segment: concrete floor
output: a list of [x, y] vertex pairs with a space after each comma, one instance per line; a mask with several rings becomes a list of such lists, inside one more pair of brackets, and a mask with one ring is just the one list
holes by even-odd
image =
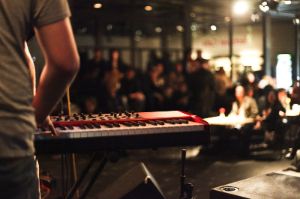
[[[208, 199], [211, 188], [240, 180], [254, 176], [281, 170], [288, 168], [292, 162], [280, 159], [270, 155], [259, 158], [260, 156], [243, 159], [229, 153], [217, 152], [213, 154], [204, 152], [200, 150], [200, 154], [196, 155], [199, 148], [188, 148], [188, 158], [186, 162], [186, 170], [187, 182], [191, 182], [194, 186], [194, 195], [195, 199]], [[163, 148], [155, 150], [138, 150], [126, 151], [117, 162], [109, 162], [105, 167], [103, 171], [100, 175], [86, 198], [93, 199], [101, 198], [101, 192], [113, 182], [121, 175], [135, 166], [142, 162], [144, 163], [156, 180], [167, 199], [174, 199], [179, 198], [180, 182], [180, 171], [181, 167], [180, 148]], [[56, 199], [61, 193], [61, 161], [59, 156], [53, 156], [43, 155], [38, 157], [41, 170], [50, 172], [57, 180], [56, 186], [48, 199]], [[87, 164], [90, 155], [84, 154], [77, 157], [78, 162], [79, 174], [82, 170], [83, 166]]]

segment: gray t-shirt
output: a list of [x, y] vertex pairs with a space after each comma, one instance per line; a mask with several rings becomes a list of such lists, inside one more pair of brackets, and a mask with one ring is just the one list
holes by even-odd
[[25, 41], [32, 31], [32, 27], [39, 27], [60, 21], [70, 16], [70, 11], [68, 5], [67, 0], [0, 0], [0, 158], [9, 157], [21, 157], [33, 155], [34, 151], [33, 140], [33, 134], [36, 128], [34, 113], [34, 109], [32, 105], [33, 94], [32, 83], [24, 51], [24, 47]]

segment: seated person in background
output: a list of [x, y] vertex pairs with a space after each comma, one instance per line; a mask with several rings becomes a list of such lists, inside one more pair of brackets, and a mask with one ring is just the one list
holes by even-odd
[[274, 105], [277, 99], [276, 92], [276, 91], [270, 84], [263, 89], [263, 93], [262, 96], [259, 97], [258, 102], [259, 113], [262, 118], [265, 119], [269, 114], [273, 105]]
[[243, 86], [239, 85], [235, 87], [235, 101], [233, 102], [231, 111], [229, 115], [232, 116], [238, 116], [246, 118], [254, 118], [257, 116], [258, 112], [257, 104], [255, 100], [251, 97], [245, 95], [245, 90]]
[[276, 93], [277, 93], [275, 102], [274, 103], [271, 107], [268, 114], [262, 123], [262, 127], [265, 131], [266, 132], [266, 136], [265, 141], [270, 143], [268, 144], [279, 144], [274, 142], [282, 142], [285, 126], [281, 119], [281, 118], [285, 113], [288, 108], [289, 110], [289, 103], [290, 101], [287, 95], [287, 92], [283, 89], [278, 89]]
[[120, 86], [120, 82], [123, 76], [118, 70], [114, 70], [107, 72], [103, 80], [103, 87], [100, 92], [98, 92], [99, 98], [98, 96], [99, 101], [98, 105], [99, 111], [107, 113], [110, 112], [117, 112], [124, 111], [125, 109], [124, 104], [120, 95], [120, 90], [119, 92]]
[[[232, 105], [232, 109], [229, 115], [230, 116], [238, 116], [242, 118], [255, 118], [258, 114], [258, 110], [256, 101], [251, 97], [250, 96], [246, 96], [244, 87], [240, 85], [237, 85], [235, 89], [235, 100]], [[240, 134], [239, 151], [240, 155], [245, 156], [249, 155], [249, 149], [251, 138], [255, 124], [256, 123], [252, 123], [248, 124], [245, 124], [240, 130]]]
[[121, 85], [120, 92], [122, 96], [126, 98], [127, 102], [128, 109], [131, 111], [136, 111], [140, 112], [145, 110], [145, 95], [142, 88], [142, 84], [140, 80], [137, 76], [137, 73], [134, 68], [132, 68], [128, 67], [125, 73], [124, 77], [121, 81]]

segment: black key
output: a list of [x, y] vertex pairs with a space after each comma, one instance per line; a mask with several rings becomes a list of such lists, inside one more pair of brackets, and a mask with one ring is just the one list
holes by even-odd
[[120, 127], [120, 124], [116, 123], [112, 123], [113, 126], [116, 127]]
[[66, 126], [67, 128], [73, 130], [75, 128], [71, 125]]
[[137, 122], [129, 122], [134, 126], [139, 126], [139, 123]]
[[95, 127], [91, 124], [86, 124], [87, 128], [92, 129]]
[[86, 126], [84, 125], [80, 125], [79, 128], [84, 129], [86, 129]]
[[109, 123], [104, 123], [106, 124], [102, 124], [109, 128], [113, 128], [113, 124]]
[[140, 126], [146, 126], [146, 123], [141, 121], [138, 122]]
[[93, 126], [97, 128], [101, 128], [100, 124], [94, 123], [93, 122]]
[[133, 125], [129, 122], [124, 122], [123, 124], [126, 126], [131, 127]]
[[59, 125], [56, 127], [59, 128], [61, 130], [66, 130], [66, 127]]
[[164, 122], [160, 120], [156, 120], [156, 122], [160, 125], [164, 125], [165, 123]]
[[184, 124], [188, 124], [190, 122], [188, 120], [182, 119], [181, 118], [181, 122]]
[[175, 124], [177, 123], [173, 120], [167, 120], [164, 122], [171, 124]]
[[152, 121], [148, 121], [146, 122], [152, 125], [155, 125], [156, 127], [157, 123], [158, 122]]

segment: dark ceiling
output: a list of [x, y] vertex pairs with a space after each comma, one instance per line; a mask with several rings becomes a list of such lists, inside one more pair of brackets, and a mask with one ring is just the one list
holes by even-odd
[[[190, 24], [194, 24], [196, 29], [203, 30], [212, 24], [215, 24], [219, 26], [225, 25], [231, 13], [232, 5], [237, 0], [152, 0], [148, 1], [144, 0], [69, 0], [73, 15], [72, 20], [75, 31], [82, 34], [99, 32], [106, 34], [111, 34], [126, 35], [134, 33], [139, 29], [142, 34], [149, 35], [157, 34], [154, 29], [158, 27], [162, 28], [163, 32], [168, 34], [176, 32], [176, 26], [180, 25], [184, 27], [187, 18], [190, 20]], [[277, 8], [280, 12], [296, 14], [299, 13], [300, 7], [300, 0], [292, 0], [290, 5], [285, 5], [282, 0]], [[244, 17], [238, 17], [238, 21], [241, 23], [251, 23], [250, 17], [252, 13], [259, 13], [258, 5], [263, 1], [260, 0], [247, 0], [250, 4], [250, 12]], [[102, 9], [97, 9], [93, 8], [94, 3], [98, 2], [102, 4]], [[148, 5], [152, 6], [152, 11], [148, 12], [143, 9]], [[272, 0], [265, 0], [270, 2]]]

